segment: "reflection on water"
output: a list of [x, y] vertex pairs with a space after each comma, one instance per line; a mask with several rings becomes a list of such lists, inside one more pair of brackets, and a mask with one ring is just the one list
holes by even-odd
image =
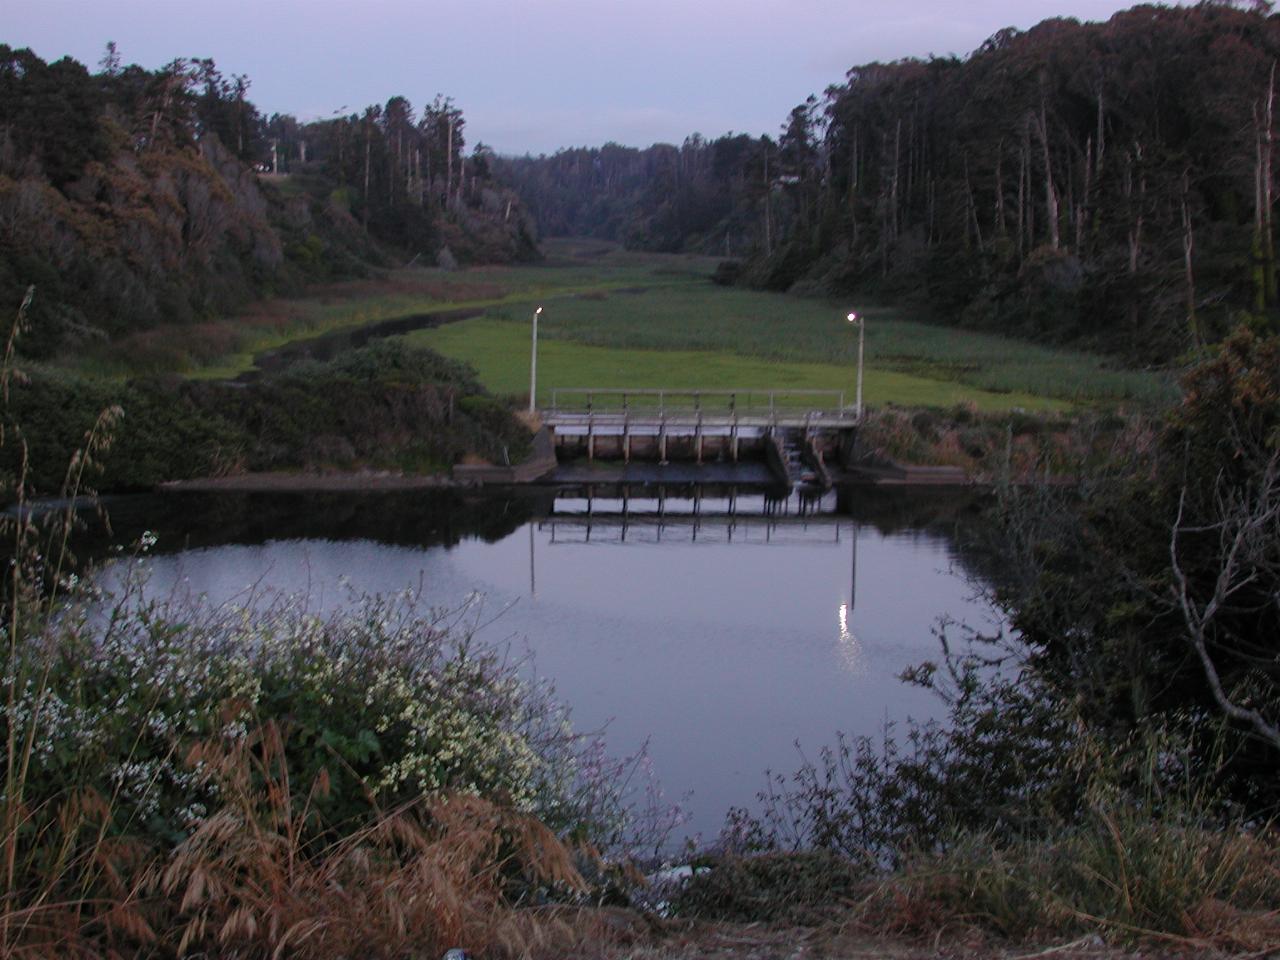
[[[540, 498], [333, 497], [181, 501], [159, 531], [162, 553], [148, 559], [152, 595], [188, 591], [221, 602], [255, 587], [309, 592], [313, 609], [330, 611], [349, 601], [350, 591], [380, 593], [420, 586], [427, 604], [457, 610], [479, 593], [472, 614], [487, 637], [528, 646], [531, 670], [553, 679], [582, 731], [604, 727], [613, 752], [628, 753], [646, 742], [670, 798], [690, 792], [691, 831], [714, 835], [729, 805], [750, 806], [767, 770], [788, 771], [798, 766], [797, 741], [810, 756], [838, 730], [875, 734], [887, 720], [932, 717], [939, 706], [927, 693], [896, 680], [903, 668], [938, 655], [931, 629], [942, 614], [988, 628], [992, 618], [958, 563], [949, 520], [969, 508], [930, 506], [914, 524], [896, 517], [908, 508], [899, 500], [877, 514], [854, 494], [786, 499], [736, 491], [583, 488]], [[197, 518], [221, 517], [212, 529]]]
[[852, 601], [847, 604], [840, 604], [837, 614], [840, 653], [843, 666], [852, 676], [860, 676], [864, 671], [861, 655], [860, 643], [850, 627], [850, 612], [853, 605]]

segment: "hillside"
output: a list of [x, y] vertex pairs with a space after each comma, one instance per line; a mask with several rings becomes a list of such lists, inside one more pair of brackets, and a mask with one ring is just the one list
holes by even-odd
[[159, 71], [121, 65], [110, 45], [97, 74], [67, 57], [50, 65], [28, 51], [0, 45], [0, 302], [17, 306], [30, 284], [38, 288], [23, 349], [41, 357], [165, 324], [215, 319], [258, 297], [300, 289], [303, 283], [357, 276], [416, 257], [433, 262], [503, 262], [537, 256], [535, 241], [516, 197], [491, 181], [483, 146], [465, 156], [462, 113], [451, 101], [438, 99], [418, 116], [403, 96], [347, 117], [303, 124], [288, 116], [263, 117], [247, 98], [247, 77], [224, 78], [211, 60], [175, 60]]
[[1280, 49], [1280, 20], [1262, 3], [1249, 10], [1209, 1], [1191, 7], [1137, 6], [1099, 24], [1052, 18], [1025, 32], [1002, 30], [968, 56], [864, 64], [790, 112], [776, 138], [729, 134], [640, 150], [615, 145], [504, 160], [500, 171], [516, 186], [546, 235], [575, 234], [620, 240], [637, 249], [713, 253], [737, 261], [722, 277], [766, 289], [915, 298], [930, 307], [939, 321], [1112, 352], [1143, 364], [1169, 361], [1200, 342], [1216, 342], [1239, 321], [1274, 330], [1278, 323], [1274, 208], [1275, 68]]

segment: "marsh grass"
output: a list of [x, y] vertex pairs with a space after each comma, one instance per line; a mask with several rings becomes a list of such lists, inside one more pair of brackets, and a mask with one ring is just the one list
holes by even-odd
[[990, 832], [957, 832], [943, 852], [917, 853], [892, 875], [865, 886], [856, 901], [859, 925], [915, 936], [957, 926], [978, 926], [1003, 937], [1022, 941], [1098, 934], [1115, 943], [1149, 942], [1192, 951], [1269, 951], [1280, 947], [1280, 873], [1276, 865], [1280, 849], [1269, 831], [1215, 823], [1196, 810], [1168, 811], [1160, 816], [1124, 803], [1114, 807], [1093, 806], [1082, 822], [1046, 837], [1015, 840]]
[[[713, 285], [709, 280], [715, 259], [622, 251], [614, 245], [581, 240], [552, 240], [545, 264], [475, 268], [452, 272], [421, 268], [397, 269], [377, 278], [317, 287], [301, 298], [260, 301], [238, 317], [192, 325], [156, 328], [83, 352], [67, 362], [83, 372], [108, 378], [172, 372], [204, 379], [229, 379], [252, 368], [254, 354], [297, 340], [442, 309], [485, 309], [486, 318], [461, 324], [464, 332], [440, 331], [419, 334], [421, 340], [480, 367], [485, 385], [498, 392], [519, 394], [516, 372], [527, 359], [527, 313], [536, 303], [547, 307], [540, 333], [549, 350], [563, 349], [551, 362], [567, 378], [561, 385], [717, 387], [730, 383], [784, 387], [845, 385], [855, 360], [856, 340], [842, 319], [850, 304]], [[1169, 379], [1159, 373], [1119, 369], [1101, 357], [918, 321], [902, 308], [858, 304], [867, 321], [867, 351], [872, 403], [945, 406], [970, 398], [984, 409], [1060, 409], [1063, 405], [1161, 401], [1174, 393]], [[680, 382], [655, 382], [664, 367]]]
[[[580, 298], [557, 301], [540, 326], [540, 336], [610, 349], [722, 352], [774, 362], [834, 364], [850, 369], [856, 361], [857, 338], [842, 318], [848, 307], [821, 300], [695, 282], [611, 295], [603, 301]], [[1157, 374], [1119, 369], [1100, 357], [1076, 351], [1058, 350], [997, 336], [915, 321], [901, 307], [858, 306], [866, 321], [866, 354], [870, 369], [956, 383], [990, 392], [1021, 392], [1073, 402], [1157, 401], [1172, 396], [1171, 383]]]
[[[603, 387], [616, 389], [663, 388], [675, 390], [841, 390], [852, 400], [856, 381], [851, 365], [827, 362], [778, 361], [726, 351], [715, 352], [687, 349], [619, 348], [588, 345], [562, 338], [541, 338], [554, 321], [539, 325], [539, 405], [549, 405], [553, 388]], [[466, 362], [475, 368], [479, 379], [491, 392], [527, 400], [529, 371], [529, 325], [483, 317], [406, 335], [405, 341]], [[927, 378], [871, 366], [865, 373], [864, 391], [869, 405], [892, 403], [910, 406], [950, 407], [969, 401], [981, 410], [996, 411], [1016, 408], [1041, 411], [1065, 410], [1067, 402], [1029, 393], [997, 393], [975, 389], [959, 382]]]
[[618, 290], [697, 283], [711, 267], [696, 260], [660, 255], [626, 255], [612, 248], [600, 256], [579, 257], [577, 243], [555, 244], [547, 266], [497, 266], [448, 271], [418, 267], [390, 271], [374, 279], [356, 280], [313, 287], [302, 297], [266, 299], [253, 304], [238, 316], [198, 323], [155, 327], [84, 351], [61, 362], [83, 373], [115, 378], [150, 374], [177, 373], [201, 379], [226, 379], [252, 369], [254, 355], [297, 340], [358, 328], [385, 320], [446, 309], [501, 308], [560, 298], [603, 297]]

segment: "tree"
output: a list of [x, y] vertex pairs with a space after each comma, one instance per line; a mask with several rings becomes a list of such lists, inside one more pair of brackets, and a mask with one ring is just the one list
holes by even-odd
[[1167, 424], [1157, 436], [1128, 435], [1109, 470], [1085, 478], [1072, 496], [1053, 490], [1012, 492], [1003, 512], [1005, 564], [1011, 572], [998, 593], [1038, 673], [1101, 727], [1125, 731], [1153, 726], [1181, 732], [1208, 769], [1217, 769], [1230, 796], [1259, 813], [1280, 801], [1280, 526], [1280, 337], [1262, 338], [1242, 327], [1185, 376], [1183, 400], [1167, 414]]
[[1225, 342], [1215, 357], [1197, 367], [1187, 379], [1188, 392], [1169, 442], [1182, 445], [1183, 459], [1168, 547], [1169, 567], [1168, 601], [1182, 621], [1185, 639], [1193, 651], [1214, 704], [1227, 718], [1280, 753], [1280, 337], [1263, 340], [1242, 329]]

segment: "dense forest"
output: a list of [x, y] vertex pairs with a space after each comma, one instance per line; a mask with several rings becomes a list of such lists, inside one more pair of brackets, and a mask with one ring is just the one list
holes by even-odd
[[681, 145], [564, 150], [549, 157], [504, 159], [499, 170], [520, 192], [544, 233], [607, 236], [639, 249], [700, 251], [742, 262], [726, 266], [725, 278], [773, 289], [894, 296], [922, 293], [940, 320], [1111, 351], [1144, 362], [1163, 362], [1244, 322], [1269, 330], [1278, 324], [1274, 222], [1276, 64], [1280, 51], [1280, 19], [1261, 3], [1248, 10], [1210, 0], [1191, 7], [1138, 6], [1099, 24], [1052, 18], [1027, 31], [1002, 30], [966, 58], [911, 59], [853, 67], [844, 81], [792, 109], [777, 138], [729, 134], [710, 141], [694, 134]]
[[264, 117], [249, 100], [247, 76], [224, 77], [211, 59], [176, 59], [158, 71], [124, 65], [110, 44], [96, 74], [68, 57], [48, 64], [31, 52], [0, 45], [0, 301], [16, 306], [32, 283], [41, 291], [31, 305], [32, 331], [23, 348], [38, 354], [155, 325], [220, 316], [253, 298], [291, 290], [306, 282], [359, 275], [373, 267], [424, 258], [429, 262], [505, 261], [536, 256], [536, 243], [516, 197], [492, 181], [488, 152], [481, 144], [466, 156], [463, 113], [450, 99], [438, 97], [418, 112], [400, 95], [351, 115], [304, 123], [290, 116]]

